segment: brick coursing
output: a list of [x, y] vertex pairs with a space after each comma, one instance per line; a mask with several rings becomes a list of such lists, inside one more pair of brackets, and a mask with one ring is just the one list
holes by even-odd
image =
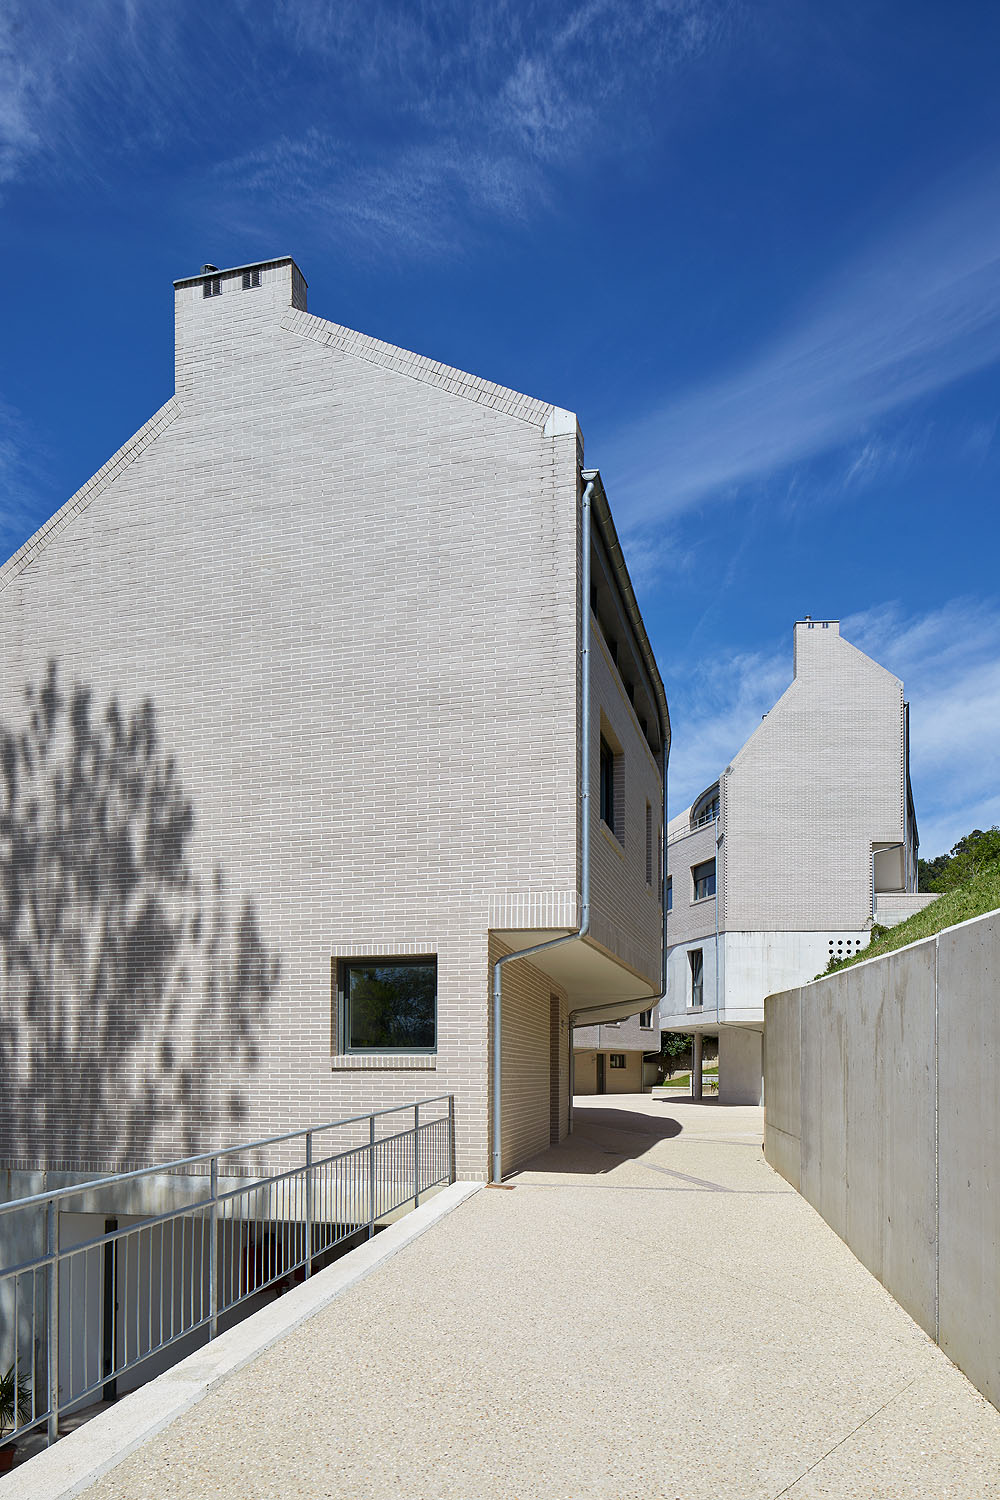
[[[187, 855], [202, 905], [219, 923], [207, 972], [184, 970], [182, 947], [175, 956], [173, 1007], [155, 1030], [111, 1028], [105, 1052], [112, 1116], [165, 1071], [172, 1041], [188, 1046], [198, 1089], [146, 1120], [141, 1155], [150, 1161], [229, 1140], [262, 1136], [430, 1094], [456, 1093], [459, 1175], [482, 1178], [489, 1168], [487, 931], [502, 924], [575, 925], [580, 911], [577, 820], [579, 495], [577, 432], [544, 435], [552, 408], [309, 316], [295, 265], [268, 262], [255, 289], [225, 277], [222, 296], [205, 299], [197, 279], [176, 286], [176, 395], [0, 572], [2, 718], [18, 730], [29, 720], [23, 690], [55, 663], [61, 690], [84, 685], [97, 715], [113, 700], [126, 715], [149, 700], [159, 743], [192, 805]], [[439, 973], [438, 1049], [433, 1058], [345, 1057], [335, 1034], [330, 960], [354, 955], [436, 953]], [[628, 756], [624, 855], [602, 854], [595, 875], [594, 938], [639, 974], [657, 970], [658, 917], [639, 870], [638, 827], [656, 770], [619, 701], [610, 669], [600, 678], [599, 701], [617, 725]], [[509, 1164], [548, 1141], [549, 978], [526, 981], [510, 964], [512, 1083]], [[65, 1075], [43, 1063], [35, 1082], [51, 1092], [46, 1125], [27, 1151], [15, 1128], [0, 1145], [1, 1160], [52, 1166], [77, 1167], [100, 1160]], [[239, 1046], [229, 1044], [226, 1009], [249, 983], [239, 913], [253, 920], [260, 1006]], [[93, 1021], [91, 997], [65, 993], [69, 1036]], [[0, 1001], [17, 1030], [29, 999], [7, 980]], [[11, 1073], [15, 1089], [29, 1080], [28, 1038], [22, 1026]], [[138, 968], [157, 962], [152, 946], [138, 946]]]

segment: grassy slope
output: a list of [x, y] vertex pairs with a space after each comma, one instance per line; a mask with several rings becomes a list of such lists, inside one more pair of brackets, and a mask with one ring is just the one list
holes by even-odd
[[833, 972], [902, 947], [952, 926], [993, 910], [1000, 909], [1000, 860], [980, 870], [966, 883], [942, 894], [933, 903], [902, 923], [888, 930], [854, 957], [834, 963], [827, 972]]

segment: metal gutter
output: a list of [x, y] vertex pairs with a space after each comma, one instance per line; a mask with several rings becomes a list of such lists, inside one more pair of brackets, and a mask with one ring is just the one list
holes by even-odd
[[[599, 470], [583, 470], [583, 477], [595, 486], [594, 517], [610, 562], [620, 597], [640, 651], [655, 697], [660, 729], [662, 765], [662, 807], [660, 863], [662, 926], [661, 955], [661, 994], [648, 997], [638, 997], [643, 1003], [620, 1001], [620, 1006], [636, 1004], [636, 1009], [657, 1008], [667, 993], [667, 926], [668, 918], [666, 898], [667, 856], [668, 766], [671, 735], [669, 712], [665, 691], [643, 621], [604, 489]], [[616, 1008], [613, 1003], [579, 1008], [571, 1012], [569, 1017], [571, 1036], [575, 1017], [592, 1015]], [[587, 605], [589, 614], [589, 590]]]
[[[665, 691], [640, 611], [608, 502], [599, 470], [583, 470], [582, 474], [585, 481], [594, 485], [593, 513], [596, 524], [610, 561], [622, 604], [634, 633], [655, 697], [661, 736], [661, 750], [665, 775], [671, 736], [669, 712]], [[589, 617], [589, 594], [586, 605]]]

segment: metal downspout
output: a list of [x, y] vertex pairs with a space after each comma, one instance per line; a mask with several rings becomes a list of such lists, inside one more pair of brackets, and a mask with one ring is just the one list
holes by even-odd
[[715, 1002], [717, 1026], [719, 1021], [720, 987], [719, 943], [720, 937], [719, 908], [720, 862], [719, 852], [721, 843], [721, 837], [719, 833], [719, 816], [717, 813], [714, 826], [716, 852], [715, 861]]
[[590, 652], [591, 508], [596, 481], [591, 479], [586, 482], [581, 498], [581, 573], [580, 596], [581, 634], [581, 741], [579, 802], [581, 863], [581, 920], [578, 928], [564, 935], [498, 958], [493, 966], [492, 1105], [492, 1149], [491, 1182], [499, 1184], [502, 1177], [502, 1111], [501, 1096], [502, 1074], [502, 966], [509, 961], [526, 958], [587, 935], [590, 925]]

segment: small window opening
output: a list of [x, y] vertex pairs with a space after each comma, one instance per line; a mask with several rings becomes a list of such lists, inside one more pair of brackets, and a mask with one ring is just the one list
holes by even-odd
[[652, 1008], [640, 1012], [639, 1021], [640, 1028], [645, 1029], [652, 1029]]
[[646, 882], [647, 886], [652, 886], [653, 878], [653, 818], [651, 804], [647, 801], [645, 811], [645, 847], [646, 853], [645, 864]]
[[203, 297], [207, 298], [221, 295], [222, 288], [221, 281], [221, 277], [209, 277], [203, 284]]
[[242, 273], [242, 289], [248, 289], [261, 286], [261, 272], [259, 267], [254, 269], [246, 270]]
[[691, 976], [691, 1007], [696, 1008], [703, 1007], [703, 950], [690, 950], [688, 954]]
[[611, 1069], [626, 1069], [626, 1055], [618, 1053], [609, 1053], [609, 1064]]
[[695, 865], [692, 869], [695, 901], [706, 899], [716, 894], [716, 865], [714, 859]]
[[614, 752], [602, 735], [600, 742], [600, 818], [612, 833], [616, 833], [614, 798]]

